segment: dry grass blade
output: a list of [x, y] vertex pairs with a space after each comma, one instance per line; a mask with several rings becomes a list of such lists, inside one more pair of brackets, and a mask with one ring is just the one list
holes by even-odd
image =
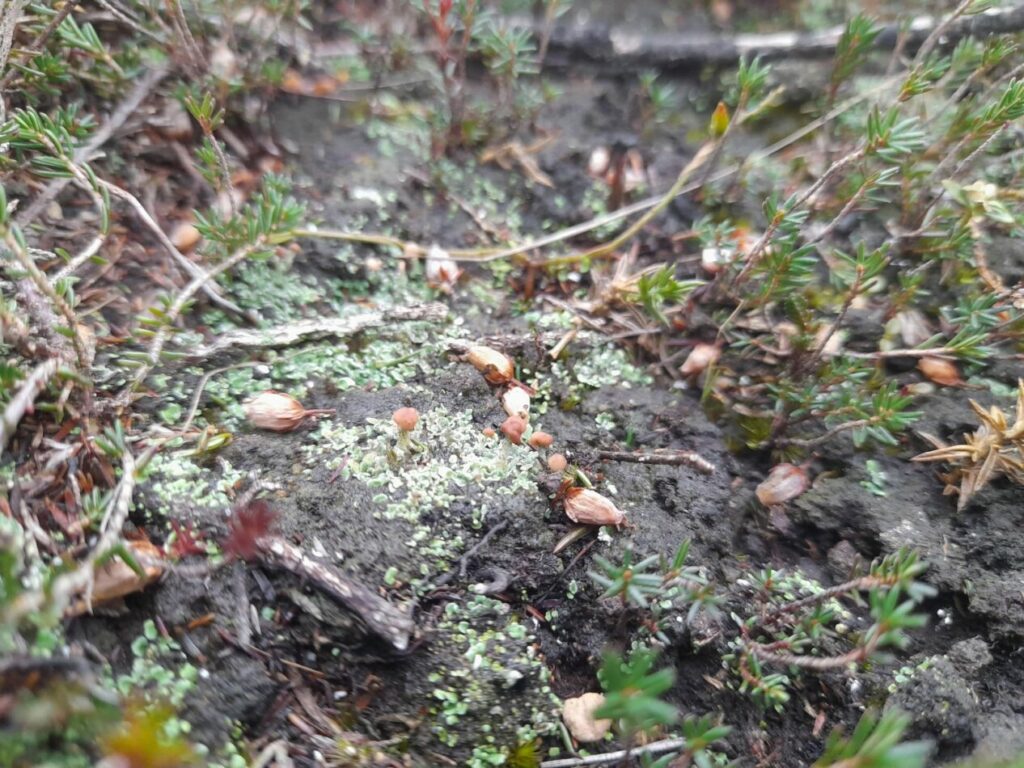
[[973, 400], [968, 402], [980, 421], [979, 427], [973, 434], [965, 435], [963, 444], [944, 445], [938, 440], [929, 438], [938, 448], [913, 457], [912, 461], [919, 462], [944, 461], [953, 466], [954, 470], [948, 479], [947, 490], [959, 479], [958, 511], [964, 509], [972, 496], [997, 477], [1004, 476], [1016, 483], [1024, 484], [1024, 380], [1019, 380], [1016, 404], [1016, 412], [1014, 422], [1010, 424], [1004, 411], [996, 405], [986, 409]]

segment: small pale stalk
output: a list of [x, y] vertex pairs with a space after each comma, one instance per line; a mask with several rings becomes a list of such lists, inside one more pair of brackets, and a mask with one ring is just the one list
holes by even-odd
[[528, 422], [531, 402], [530, 396], [525, 389], [518, 385], [512, 385], [502, 394], [501, 399], [504, 410], [510, 416], [514, 416], [522, 419]]

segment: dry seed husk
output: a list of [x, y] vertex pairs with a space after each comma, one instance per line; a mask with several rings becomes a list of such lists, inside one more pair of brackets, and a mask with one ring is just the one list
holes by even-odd
[[507, 355], [492, 348], [482, 345], [475, 345], [470, 347], [466, 355], [467, 360], [479, 371], [483, 374], [488, 383], [495, 385], [506, 384], [514, 378], [514, 363]]
[[252, 425], [258, 428], [278, 432], [292, 431], [301, 425], [307, 418], [333, 412], [325, 409], [308, 410], [297, 399], [285, 393], [272, 390], [267, 390], [246, 401], [243, 405], [245, 415]]
[[564, 506], [567, 516], [574, 522], [593, 525], [621, 525], [625, 520], [625, 513], [617, 508], [611, 500], [597, 492], [589, 489], [575, 487], [567, 490], [565, 497]]

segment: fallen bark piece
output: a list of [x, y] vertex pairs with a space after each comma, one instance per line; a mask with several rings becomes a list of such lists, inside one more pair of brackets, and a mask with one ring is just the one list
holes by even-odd
[[327, 318], [297, 322], [282, 326], [254, 330], [242, 329], [220, 334], [214, 342], [187, 353], [185, 359], [190, 362], [208, 358], [222, 352], [285, 347], [328, 338], [349, 336], [367, 329], [384, 326], [394, 322], [415, 321], [439, 322], [444, 320], [448, 313], [448, 308], [439, 302], [403, 307], [395, 307], [342, 318]]
[[258, 549], [265, 559], [277, 566], [302, 577], [316, 586], [326, 595], [345, 608], [357, 615], [372, 632], [385, 639], [398, 651], [406, 651], [415, 625], [408, 615], [363, 585], [342, 574], [332, 566], [318, 562], [309, 557], [300, 549], [277, 537], [264, 537], [257, 542]]
[[605, 697], [599, 693], [589, 692], [578, 697], [566, 699], [563, 705], [562, 718], [572, 737], [577, 741], [583, 743], [592, 743], [601, 741], [610, 728], [612, 723], [610, 719], [597, 719], [594, 713], [605, 703]]

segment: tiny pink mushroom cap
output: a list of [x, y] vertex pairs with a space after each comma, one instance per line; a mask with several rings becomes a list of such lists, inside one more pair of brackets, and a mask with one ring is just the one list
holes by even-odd
[[395, 411], [392, 418], [394, 422], [402, 432], [410, 432], [416, 427], [419, 417], [419, 413], [415, 408], [409, 407], [403, 407]]
[[553, 436], [548, 433], [541, 431], [537, 431], [532, 434], [529, 440], [530, 447], [539, 448], [546, 448], [551, 446], [554, 440]]
[[521, 418], [517, 416], [510, 416], [501, 424], [501, 431], [513, 444], [520, 445], [522, 441], [522, 436], [525, 431], [527, 426], [525, 421]]

